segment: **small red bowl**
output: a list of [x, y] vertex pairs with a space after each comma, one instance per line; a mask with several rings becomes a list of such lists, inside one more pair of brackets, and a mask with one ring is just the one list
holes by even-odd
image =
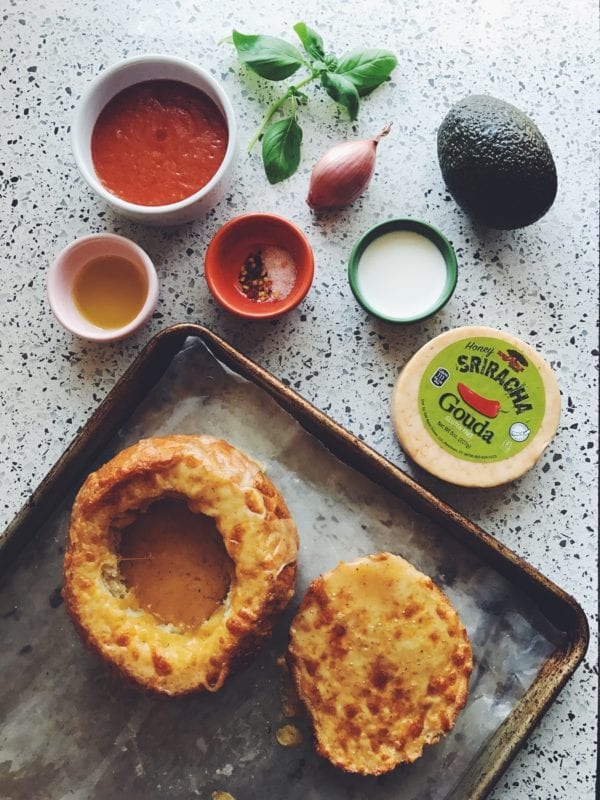
[[[312, 248], [306, 236], [289, 220], [273, 214], [257, 213], [235, 217], [219, 229], [210, 243], [205, 256], [205, 275], [210, 291], [221, 306], [231, 312], [246, 319], [267, 320], [278, 318], [298, 305], [306, 295], [312, 283], [314, 272], [314, 258]], [[270, 245], [287, 250], [295, 263], [296, 275], [293, 286], [289, 293], [280, 299], [261, 301], [252, 300], [244, 294], [240, 282], [240, 272], [248, 256]]]

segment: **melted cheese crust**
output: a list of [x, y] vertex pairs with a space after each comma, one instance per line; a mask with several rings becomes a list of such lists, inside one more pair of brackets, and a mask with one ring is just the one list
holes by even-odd
[[469, 676], [472, 670], [472, 652], [465, 628], [447, 598], [430, 579], [399, 556], [381, 552], [350, 563], [344, 562], [312, 583], [293, 622], [289, 650], [290, 667], [299, 693], [311, 717], [318, 751], [342, 770], [368, 775], [384, 774], [401, 762], [411, 762], [421, 756], [424, 745], [434, 743], [453, 727], [457, 714], [466, 702]]
[[[281, 494], [252, 459], [224, 441], [208, 436], [176, 436], [143, 440], [125, 450], [87, 478], [74, 502], [65, 561], [63, 593], [67, 609], [85, 641], [127, 678], [145, 688], [172, 696], [200, 689], [219, 690], [228, 674], [270, 633], [276, 615], [287, 605], [294, 592], [298, 538], [296, 528]], [[146, 508], [153, 502], [166, 497], [186, 499], [190, 511], [212, 517], [236, 569], [226, 599], [210, 617], [193, 630], [162, 623], [151, 613], [140, 606], [119, 575], [118, 532], [132, 522], [137, 512]]]

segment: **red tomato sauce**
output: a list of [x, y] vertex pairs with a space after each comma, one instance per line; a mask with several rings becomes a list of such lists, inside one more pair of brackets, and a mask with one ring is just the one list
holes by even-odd
[[138, 83], [120, 92], [104, 108], [97, 119], [92, 136], [92, 159], [98, 177], [107, 190], [126, 201], [146, 206], [156, 206], [175, 203], [193, 194], [208, 183], [222, 163], [228, 145], [228, 129], [223, 115], [214, 102], [202, 91], [182, 82], [167, 80], [156, 80]]

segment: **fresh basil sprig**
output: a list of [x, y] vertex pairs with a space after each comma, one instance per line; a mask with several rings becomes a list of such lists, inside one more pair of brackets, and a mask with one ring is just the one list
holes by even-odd
[[[297, 121], [298, 105], [307, 103], [308, 97], [301, 89], [310, 82], [318, 81], [329, 96], [347, 111], [351, 121], [357, 118], [361, 98], [369, 94], [388, 78], [397, 64], [397, 57], [389, 51], [373, 48], [349, 53], [338, 59], [334, 54], [326, 52], [322, 37], [304, 22], [298, 22], [294, 28], [306, 55], [290, 43], [276, 37], [244, 34], [234, 30], [231, 39], [236, 49], [239, 60], [258, 75], [270, 81], [283, 81], [303, 67], [309, 72], [301, 81], [287, 87], [285, 93], [273, 102], [265, 114], [262, 124], [249, 144], [249, 151], [262, 138], [262, 157], [267, 178], [272, 185], [289, 177], [298, 169], [301, 153], [302, 131]], [[273, 117], [279, 112], [286, 113], [285, 117], [272, 122]]]

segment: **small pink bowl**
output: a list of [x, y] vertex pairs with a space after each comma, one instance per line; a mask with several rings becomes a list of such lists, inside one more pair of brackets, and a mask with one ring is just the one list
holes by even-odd
[[[91, 341], [117, 341], [129, 336], [149, 320], [156, 306], [158, 299], [158, 278], [152, 261], [142, 248], [127, 238], [115, 234], [103, 233], [79, 238], [62, 250], [49, 267], [47, 289], [50, 306], [56, 318], [63, 327], [75, 335]], [[90, 260], [107, 255], [119, 256], [132, 262], [143, 270], [147, 278], [147, 295], [144, 305], [136, 317], [125, 326], [113, 329], [105, 329], [92, 324], [81, 315], [73, 299], [73, 288], [75, 276]]]

